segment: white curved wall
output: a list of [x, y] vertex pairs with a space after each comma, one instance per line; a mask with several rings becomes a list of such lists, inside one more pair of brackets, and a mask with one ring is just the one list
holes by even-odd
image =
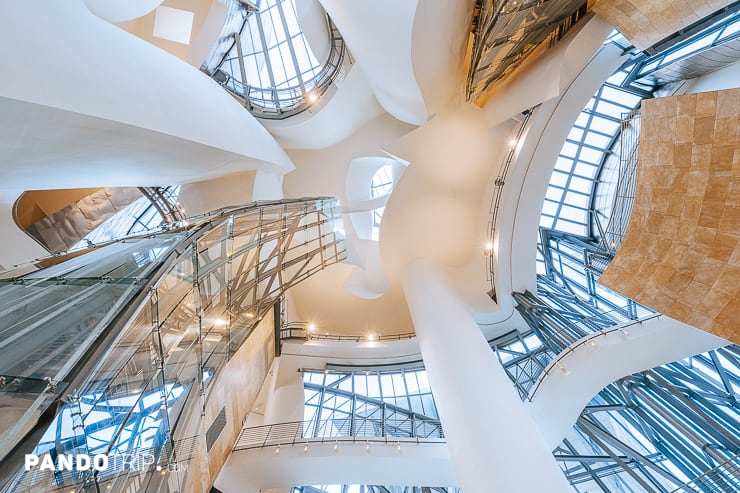
[[625, 327], [626, 333], [618, 331], [604, 335], [597, 333], [585, 338], [596, 345], [574, 343], [575, 349], [562, 355], [558, 361], [567, 371], [559, 371], [558, 363], [549, 374], [540, 376], [539, 388], [530, 397], [532, 401], [525, 401], [527, 410], [539, 426], [549, 446], [555, 448], [575, 423], [581, 412], [592, 398], [606, 386], [620, 378], [727, 345], [728, 341], [664, 316]]
[[115, 0], [84, 0], [86, 5], [90, 10], [95, 15], [110, 22], [119, 22], [134, 19], [146, 15], [163, 2], [163, 0], [129, 0], [125, 1]]
[[386, 111], [401, 121], [417, 125], [424, 123], [428, 116], [423, 97], [415, 78], [412, 62], [412, 31], [418, 0], [377, 0], [370, 2], [363, 2], [339, 0], [320, 0], [340, 31], [358, 65], [363, 69], [379, 103]]
[[428, 115], [433, 115], [442, 109], [452, 100], [462, 100], [466, 75], [466, 52], [474, 8], [474, 0], [418, 0], [412, 34], [411, 57], [414, 75], [423, 97]]
[[323, 63], [328, 57], [330, 46], [330, 38], [328, 29], [326, 13], [318, 0], [295, 0], [295, 5], [297, 17], [303, 35], [307, 43], [315, 57], [319, 62]]
[[599, 87], [623, 61], [620, 49], [613, 45], [607, 45], [599, 48], [599, 54], [589, 60], [583, 69], [567, 88], [561, 97], [547, 101], [537, 108], [530, 121], [528, 132], [510, 169], [502, 195], [497, 232], [498, 254], [496, 267], [497, 277], [497, 293], [509, 293], [515, 291], [536, 290], [536, 250], [539, 221], [546, 191], [555, 164], [566, 137], [578, 115]]
[[[293, 167], [289, 158], [262, 126], [217, 84], [191, 66], [91, 14], [81, 0], [58, 2], [47, 0], [30, 0], [22, 2], [0, 2], [0, 16], [3, 20], [3, 29], [0, 33], [0, 55], [7, 66], [12, 66], [0, 80], [0, 96], [145, 129], [231, 153], [251, 161], [251, 168], [262, 167], [288, 171]], [[63, 133], [72, 129], [59, 127], [53, 119], [47, 121], [37, 120], [26, 122], [28, 126], [45, 125]], [[156, 162], [145, 163], [151, 174], [156, 174]], [[212, 173], [214, 169], [203, 169], [203, 176]]]
[[320, 443], [309, 443], [309, 450], [304, 453], [303, 444], [282, 446], [277, 456], [273, 447], [233, 452], [214, 485], [225, 492], [255, 493], [271, 488], [289, 488], [296, 485], [327, 484], [370, 484], [411, 485], [418, 484], [456, 487], [458, 483], [452, 468], [446, 443], [429, 444], [401, 441], [401, 451], [396, 450], [396, 442], [382, 443], [370, 443], [370, 452], [366, 451], [364, 442], [351, 442], [339, 441], [337, 452], [333, 448], [334, 442]]
[[26, 189], [10, 190], [0, 189], [0, 230], [3, 240], [0, 250], [0, 264], [6, 269], [11, 269], [14, 265], [48, 255], [47, 251], [17, 226], [13, 220], [12, 215], [13, 206], [18, 198]]
[[346, 77], [332, 86], [320, 99], [304, 112], [284, 120], [265, 120], [261, 122], [277, 140], [281, 145], [288, 149], [320, 149], [335, 145], [347, 138], [368, 122], [383, 113], [374, 95], [373, 90], [361, 68], [356, 64], [350, 66], [346, 63], [343, 69], [349, 71]]

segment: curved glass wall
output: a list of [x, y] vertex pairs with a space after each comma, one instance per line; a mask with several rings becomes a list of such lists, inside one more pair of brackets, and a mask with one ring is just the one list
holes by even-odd
[[294, 0], [258, 0], [253, 6], [237, 1], [230, 2], [231, 11], [220, 40], [202, 67], [204, 71], [231, 92], [244, 100], [245, 106], [256, 116], [267, 118], [284, 118], [301, 112], [318, 100], [337, 76], [344, 57], [344, 43], [337, 30], [327, 18], [327, 34], [330, 39], [328, 60], [318, 61], [300, 29]]
[[[322, 198], [268, 202], [224, 209], [168, 231], [120, 240], [78, 256], [61, 257], [56, 265], [0, 282], [0, 382], [0, 406], [14, 427], [0, 431], [0, 454], [8, 472], [15, 463], [19, 467], [6, 492], [51, 491], [63, 486], [66, 491], [182, 491], [188, 481], [195, 481], [185, 467], [158, 474], [154, 464], [164, 467], [202, 459], [191, 452], [197, 440], [209, 441], [197, 424], [218, 375], [287, 288], [345, 257], [342, 240], [335, 232], [335, 223], [341, 221], [335, 200]], [[47, 454], [54, 461], [69, 454], [151, 457], [146, 465], [111, 461], [104, 470], [70, 470], [24, 469], [22, 451], [33, 449], [36, 455]], [[273, 350], [263, 346], [263, 357]], [[42, 412], [48, 419], [38, 420]]]

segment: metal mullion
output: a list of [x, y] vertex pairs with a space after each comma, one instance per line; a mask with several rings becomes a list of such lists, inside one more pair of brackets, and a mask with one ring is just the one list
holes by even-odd
[[[595, 426], [587, 419], [579, 420], [583, 431], [594, 443], [600, 447], [619, 464], [620, 464], [626, 473], [628, 474], [649, 493], [655, 493], [656, 491], [648, 482], [639, 475], [626, 463], [617, 456], [597, 435], [598, 433], [603, 437], [608, 436], [611, 438], [608, 433]], [[662, 486], [653, 484], [662, 490], [665, 491]], [[652, 478], [648, 477], [652, 483]], [[620, 444], [624, 445], [621, 441]]]
[[716, 351], [710, 351], [709, 355], [711, 359], [714, 364], [717, 374], [725, 388], [727, 394], [731, 396], [733, 399], [737, 399], [737, 395], [735, 394], [734, 387], [731, 382], [722, 364], [717, 355]]
[[[649, 370], [648, 374], [651, 374], [660, 385], [656, 385], [652, 383], [648, 383], [648, 388], [658, 397], [673, 408], [673, 417], [676, 421], [676, 427], [680, 429], [679, 423], [689, 431], [688, 436], [692, 435], [696, 438], [707, 442], [707, 437], [712, 437], [730, 450], [732, 447], [739, 448], [740, 441], [735, 443], [727, 442], [725, 434], [719, 431], [722, 427], [711, 417], [702, 411], [695, 405], [689, 401], [681, 394], [671, 387], [669, 383], [664, 380], [653, 372]], [[707, 427], [698, 427], [696, 421], [688, 419], [687, 411], [693, 412], [706, 422]], [[714, 458], [720, 463], [724, 462], [728, 457], [722, 458], [718, 456]], [[643, 394], [643, 398], [655, 399], [655, 397]], [[661, 408], [669, 406], [655, 406]], [[641, 393], [646, 390], [640, 389]]]
[[653, 442], [656, 447], [661, 450], [671, 462], [675, 466], [682, 470], [689, 477], [694, 477], [713, 467], [709, 463], [705, 461], [705, 457], [698, 455], [696, 449], [687, 447], [686, 443], [674, 434], [676, 433], [666, 427], [667, 422], [659, 418], [652, 413], [656, 410], [650, 408], [646, 408], [638, 405], [634, 411], [647, 425], [651, 427], [659, 438]]
[[723, 393], [721, 388], [715, 385], [715, 383], [708, 380], [702, 375], [697, 374], [679, 362], [675, 362], [665, 367], [656, 368], [655, 371], [666, 379], [673, 380], [672, 385], [686, 389], [686, 392], [699, 393], [702, 391], [690, 388], [688, 384], [692, 384], [704, 389], [703, 395], [710, 395]]
[[271, 91], [273, 102], [276, 106], [276, 110], [279, 111], [279, 99], [277, 96], [276, 88], [272, 64], [270, 58], [263, 26], [262, 23], [262, 13], [255, 13], [255, 19], [258, 29], [259, 36], [262, 47], [262, 53], [264, 54], [265, 62], [270, 82]]
[[[604, 484], [599, 476], [594, 473], [592, 469], [588, 464], [589, 463], [579, 461], [584, 470], [588, 473], [596, 484], [601, 487], [603, 491], [609, 491], [605, 484]], [[562, 441], [570, 451], [572, 453], [576, 453], [576, 450], [566, 438]]]
[[[272, 8], [277, 8], [285, 34], [286, 40], [292, 60], [301, 91], [305, 94], [306, 90], [305, 86], [295, 52], [295, 48], [292, 42], [292, 37], [288, 29], [287, 23], [283, 9], [283, 1], [277, 1], [276, 5]], [[287, 77], [287, 70], [286, 72], [286, 79]]]

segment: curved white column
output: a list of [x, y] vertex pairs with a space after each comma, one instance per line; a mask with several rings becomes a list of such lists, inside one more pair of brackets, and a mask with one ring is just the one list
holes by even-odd
[[571, 490], [544, 439], [524, 408], [510, 381], [466, 307], [445, 284], [429, 262], [417, 259], [407, 267], [404, 274], [404, 286], [418, 341], [448, 443], [451, 458], [462, 491], [470, 492], [565, 493]]

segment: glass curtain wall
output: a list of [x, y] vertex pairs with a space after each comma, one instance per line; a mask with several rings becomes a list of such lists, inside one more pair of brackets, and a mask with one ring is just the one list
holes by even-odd
[[[640, 107], [640, 102], [660, 89], [651, 71], [699, 51], [721, 40], [731, 39], [739, 18], [734, 13], [716, 25], [653, 58], [637, 53], [608, 79], [584, 108], [571, 130], [557, 160], [541, 213], [537, 293], [514, 293], [518, 309], [531, 330], [526, 336], [512, 334], [493, 343], [500, 360], [524, 400], [551, 360], [577, 340], [596, 331], [630, 320], [653, 316], [650, 310], [597, 284], [598, 277], [611, 260], [614, 248], [604, 248], [604, 226], [610, 218], [620, 166], [620, 121]], [[740, 408], [735, 397], [740, 379], [740, 348], [733, 345], [621, 379], [601, 391], [583, 411], [574, 429], [555, 450], [555, 456], [576, 492], [660, 492], [685, 491], [718, 492], [740, 491], [737, 478], [737, 455], [740, 450]], [[685, 488], [681, 485], [703, 474], [710, 479]], [[622, 43], [618, 33], [607, 42]]]
[[436, 408], [425, 369], [390, 372], [369, 371], [335, 372], [304, 372], [305, 405], [304, 410], [304, 436], [327, 437], [356, 436], [410, 438], [441, 438], [442, 436]]
[[[393, 371], [305, 371], [303, 375], [305, 397], [304, 418], [304, 436], [328, 438], [353, 436], [364, 437], [439, 439], [444, 438], [425, 369], [418, 368]], [[458, 488], [422, 486], [338, 485], [295, 486], [290, 493], [460, 493]]]

